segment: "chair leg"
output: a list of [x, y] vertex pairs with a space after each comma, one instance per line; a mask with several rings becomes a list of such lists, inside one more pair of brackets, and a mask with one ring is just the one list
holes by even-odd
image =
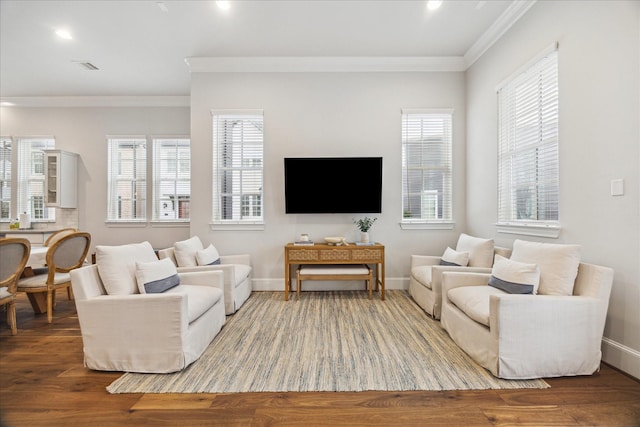
[[54, 298], [54, 291], [48, 289], [47, 294], [47, 317], [48, 323], [52, 323], [53, 300]]
[[17, 334], [17, 330], [16, 313], [15, 301], [12, 301], [7, 304], [7, 322], [10, 326], [12, 335], [16, 335]]

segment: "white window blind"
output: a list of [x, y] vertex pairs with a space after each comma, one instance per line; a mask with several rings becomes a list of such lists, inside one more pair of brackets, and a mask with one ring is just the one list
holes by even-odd
[[146, 137], [109, 137], [108, 142], [108, 214], [107, 219], [111, 221], [126, 220], [146, 220], [147, 164]]
[[162, 221], [188, 221], [190, 217], [190, 194], [191, 190], [190, 179], [191, 175], [190, 170], [191, 159], [190, 154], [190, 140], [186, 138], [154, 138], [152, 142], [153, 146], [153, 220]]
[[403, 222], [452, 222], [452, 110], [402, 110], [402, 182]]
[[45, 208], [45, 154], [43, 150], [55, 148], [55, 140], [51, 137], [42, 137], [34, 138], [22, 137], [17, 139], [18, 154], [17, 195], [16, 215], [23, 213], [28, 213], [31, 217], [31, 221], [55, 221], [55, 208]]
[[263, 111], [213, 111], [213, 200], [212, 219], [213, 223], [263, 223]]
[[11, 219], [11, 188], [12, 158], [12, 142], [11, 138], [5, 137], [0, 137], [0, 221], [7, 221]]
[[559, 169], [558, 146], [558, 78], [557, 51], [555, 47], [523, 72], [517, 74], [498, 90], [499, 125], [498, 178], [498, 224], [558, 225], [559, 217]]

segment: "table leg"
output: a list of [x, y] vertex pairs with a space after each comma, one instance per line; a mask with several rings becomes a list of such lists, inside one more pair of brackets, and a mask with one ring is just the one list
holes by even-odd
[[285, 262], [285, 301], [289, 301], [289, 293], [291, 284], [290, 279], [291, 281], [290, 272], [290, 267], [289, 263]]
[[47, 313], [47, 292], [45, 291], [43, 292], [31, 292], [27, 293], [28, 298], [34, 311], [34, 313], [38, 314]]
[[385, 300], [385, 267], [384, 260], [381, 264], [381, 271], [382, 269], [381, 276], [381, 300]]

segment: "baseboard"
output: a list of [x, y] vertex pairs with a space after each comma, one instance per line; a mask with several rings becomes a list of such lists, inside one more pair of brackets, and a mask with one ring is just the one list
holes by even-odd
[[602, 360], [608, 364], [620, 370], [637, 379], [640, 379], [640, 352], [603, 336], [602, 343]]
[[[334, 282], [330, 281], [316, 282], [309, 281], [304, 283], [303, 290], [359, 290], [364, 289], [364, 284], [349, 282]], [[284, 278], [253, 278], [252, 283], [254, 291], [284, 291]], [[391, 278], [387, 277], [385, 281], [386, 290], [407, 290], [409, 282], [407, 278]], [[291, 285], [295, 287], [295, 279]]]

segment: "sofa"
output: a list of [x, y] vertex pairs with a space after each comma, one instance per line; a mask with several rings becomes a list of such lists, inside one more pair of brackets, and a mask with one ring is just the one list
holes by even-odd
[[[491, 271], [494, 255], [498, 254], [508, 258], [512, 250], [506, 248], [494, 246], [493, 240], [475, 237], [462, 233], [459, 237], [455, 251], [448, 247], [443, 256], [411, 255], [410, 270], [409, 293], [416, 303], [428, 314], [437, 320], [441, 318], [442, 294], [442, 273], [449, 271], [462, 271], [487, 273]], [[453, 258], [448, 258], [449, 254]]]
[[151, 373], [167, 373], [182, 370], [198, 359], [223, 326], [225, 321], [223, 272], [214, 271], [178, 273], [170, 260], [158, 260], [150, 244], [142, 243], [117, 246], [96, 246], [96, 264], [71, 271], [71, 281], [75, 297], [83, 344], [85, 366], [94, 370]]
[[177, 266], [177, 272], [212, 271], [220, 271], [224, 273], [225, 311], [227, 315], [235, 313], [249, 297], [252, 291], [252, 268], [249, 254], [227, 255], [220, 255], [215, 247], [211, 243], [206, 249], [197, 235], [186, 240], [175, 242], [173, 247], [158, 250], [159, 259], [169, 258]]
[[511, 259], [497, 258], [491, 273], [445, 272], [442, 276], [442, 309], [441, 324], [456, 344], [479, 364], [498, 377], [508, 379], [526, 379], [564, 376], [591, 375], [599, 369], [601, 358], [601, 343], [613, 278], [613, 270], [606, 267], [580, 262], [579, 246], [529, 242], [515, 240]]

